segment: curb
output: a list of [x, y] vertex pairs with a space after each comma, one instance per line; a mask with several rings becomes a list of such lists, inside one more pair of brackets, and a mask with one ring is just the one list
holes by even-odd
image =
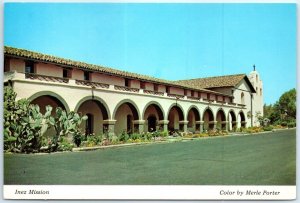
[[157, 141], [153, 142], [147, 142], [133, 143], [119, 144], [113, 145], [101, 146], [87, 147], [73, 148], [72, 151], [73, 152], [87, 151], [91, 151], [100, 149], [115, 148], [122, 147], [126, 147], [138, 145], [144, 145], [155, 144], [166, 143], [170, 143], [167, 141]]
[[271, 133], [276, 131], [280, 131], [294, 129], [296, 128], [288, 128], [286, 129], [275, 129], [271, 131], [267, 131], [252, 133], [236, 133], [225, 135], [220, 136], [216, 136], [208, 137], [210, 136], [205, 137], [193, 138], [184, 138], [178, 139], [174, 138], [169, 140], [161, 141], [148, 142], [132, 143], [120, 144], [104, 146], [86, 147], [77, 148], [73, 148], [72, 152], [91, 151], [101, 149], [113, 148], [122, 147], [126, 147], [140, 145], [159, 144], [169, 143], [180, 142], [186, 142], [196, 140], [212, 139], [217, 138], [231, 137], [238, 136], [244, 136], [262, 134]]

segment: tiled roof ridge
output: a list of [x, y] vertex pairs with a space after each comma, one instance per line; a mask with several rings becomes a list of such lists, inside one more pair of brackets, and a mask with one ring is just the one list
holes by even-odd
[[48, 54], [44, 54], [36, 51], [26, 50], [28, 49], [17, 48], [4, 45], [4, 54], [10, 54], [16, 56], [27, 58], [53, 63], [59, 64], [63, 66], [70, 66], [87, 70], [101, 72], [105, 74], [116, 75], [120, 77], [124, 77], [141, 80], [154, 82], [163, 84], [169, 86], [179, 87], [183, 88], [192, 89], [205, 92], [209, 92], [217, 94], [231, 96], [223, 93], [210, 90], [203, 88], [198, 88], [193, 86], [182, 84], [178, 84], [174, 81], [157, 78], [151, 76], [134, 73], [113, 68], [88, 63], [64, 58]]
[[191, 81], [195, 80], [208, 79], [223, 78], [237, 76], [248, 76], [244, 73], [241, 73], [239, 74], [224, 75], [222, 76], [211, 76], [207, 77], [195, 78], [180, 80], [176, 80], [173, 82], [186, 81]]
[[[166, 80], [150, 76], [137, 73], [134, 73], [117, 69], [118, 68], [113, 68], [101, 65], [97, 65], [80, 61], [70, 59], [56, 56], [49, 54], [44, 54], [37, 51], [27, 50], [28, 49], [17, 48], [9, 46], [4, 46], [4, 53], [18, 55], [16, 56], [31, 57], [34, 59], [41, 60], [49, 60], [50, 58], [56, 61], [61, 60], [67, 63], [60, 63], [63, 65], [78, 66], [76, 67], [86, 68], [88, 68], [84, 66], [90, 66], [94, 68], [99, 68], [94, 70], [102, 71], [100, 72], [114, 73], [119, 74], [115, 72], [124, 73], [125, 75], [123, 76], [126, 76], [126, 74], [135, 74], [133, 75], [149, 78], [153, 78], [157, 80], [166, 81], [168, 80]], [[41, 58], [30, 56], [28, 56], [30, 54], [43, 56]], [[27, 56], [22, 55], [22, 51], [24, 55], [26, 51], [28, 54]], [[74, 62], [77, 64], [67, 64], [69, 63], [67, 62], [74, 63]], [[107, 69], [107, 71], [106, 71], [102, 69]], [[19, 51], [20, 53], [17, 52]]]

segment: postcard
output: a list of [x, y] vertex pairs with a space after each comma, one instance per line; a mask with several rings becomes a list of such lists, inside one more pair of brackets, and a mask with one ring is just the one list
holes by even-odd
[[288, 3], [265, 4], [259, 3], [170, 3], [70, 2], [66, 3], [48, 2], [5, 2], [4, 7], [3, 108], [4, 199], [65, 199], [136, 200], [291, 200], [296, 198], [296, 19], [296, 4]]

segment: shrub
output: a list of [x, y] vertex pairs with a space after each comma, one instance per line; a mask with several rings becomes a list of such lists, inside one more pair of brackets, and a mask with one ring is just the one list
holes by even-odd
[[98, 145], [100, 145], [103, 141], [103, 136], [102, 134], [94, 135], [96, 134], [91, 134], [86, 136], [84, 135], [79, 136], [81, 137], [77, 136], [79, 137], [77, 138], [81, 140], [81, 144], [82, 146], [91, 147]]
[[287, 125], [288, 128], [291, 128], [296, 127], [296, 122], [289, 122]]
[[143, 134], [139, 137], [142, 137], [144, 141], [147, 141], [153, 139], [151, 138], [156, 136], [154, 135], [158, 135], [158, 132], [151, 132], [153, 133], [148, 132]]
[[83, 137], [81, 133], [79, 132], [75, 132], [73, 135], [73, 142], [77, 145], [75, 146], [79, 147], [82, 141], [82, 137]]
[[201, 132], [200, 137], [207, 137], [210, 136], [206, 133], [202, 133]]
[[227, 135], [228, 133], [228, 131], [224, 130], [222, 130], [222, 135]]
[[273, 126], [266, 126], [262, 128], [264, 129], [262, 130], [267, 131], [272, 131], [273, 130]]
[[112, 135], [111, 137], [111, 141], [110, 139], [111, 144], [118, 144], [119, 142], [120, 141], [118, 136], [114, 135]]
[[98, 145], [101, 144], [104, 138], [104, 135], [102, 133], [98, 133], [100, 134], [95, 135], [96, 144]]
[[97, 145], [97, 141], [94, 135], [88, 135], [86, 141], [86, 146], [88, 147], [92, 147], [96, 145]]
[[219, 135], [217, 131], [215, 130], [210, 130], [209, 132], [208, 130], [208, 135], [211, 136], [218, 136]]
[[167, 137], [169, 135], [168, 131], [162, 131], [161, 133], [160, 131], [160, 136], [163, 137]]
[[155, 131], [153, 132], [152, 133], [152, 137], [154, 137], [155, 138], [160, 136], [161, 134], [161, 132], [159, 131]]
[[140, 143], [141, 141], [141, 139], [137, 138], [139, 139], [135, 139], [134, 142], [136, 143]]
[[72, 151], [73, 147], [74, 147], [73, 144], [69, 143], [65, 138], [61, 138], [61, 139], [58, 146], [57, 151]]
[[196, 134], [192, 135], [194, 134], [187, 134], [182, 137], [187, 138], [192, 138], [196, 137]]
[[242, 127], [241, 128], [237, 128], [237, 132], [246, 132], [246, 128]]
[[284, 127], [280, 125], [276, 125], [272, 127], [274, 127], [274, 129], [280, 129]]
[[192, 138], [198, 138], [202, 137], [206, 137], [210, 136], [206, 133], [195, 133], [197, 134], [187, 135], [187, 137]]
[[188, 134], [183, 137], [187, 137], [186, 136], [193, 138], [197, 138], [200, 137], [200, 134]]
[[244, 130], [246, 133], [255, 133], [263, 131], [264, 130], [260, 127], [253, 126], [255, 127], [249, 127]]
[[134, 133], [130, 135], [130, 137], [132, 140], [136, 140], [141, 138], [141, 135], [136, 133]]
[[129, 136], [126, 131], [123, 131], [121, 135], [119, 136], [119, 140], [125, 142], [129, 139]]
[[281, 127], [282, 126], [286, 127], [287, 126], [287, 122], [286, 121], [282, 121], [281, 123]]

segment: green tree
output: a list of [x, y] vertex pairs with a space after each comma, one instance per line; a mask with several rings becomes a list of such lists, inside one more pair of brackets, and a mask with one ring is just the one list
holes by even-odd
[[273, 106], [271, 103], [270, 105], [264, 104], [263, 109], [264, 113], [264, 117], [268, 117], [268, 119], [273, 111]]
[[269, 118], [272, 124], [279, 123], [295, 122], [296, 118], [296, 89], [294, 88], [282, 94], [277, 102], [273, 105], [264, 105], [264, 117], [265, 117]]
[[295, 120], [296, 118], [296, 89], [294, 88], [284, 93], [279, 99], [278, 104], [279, 102], [278, 110], [284, 117], [284, 119], [291, 120]]

